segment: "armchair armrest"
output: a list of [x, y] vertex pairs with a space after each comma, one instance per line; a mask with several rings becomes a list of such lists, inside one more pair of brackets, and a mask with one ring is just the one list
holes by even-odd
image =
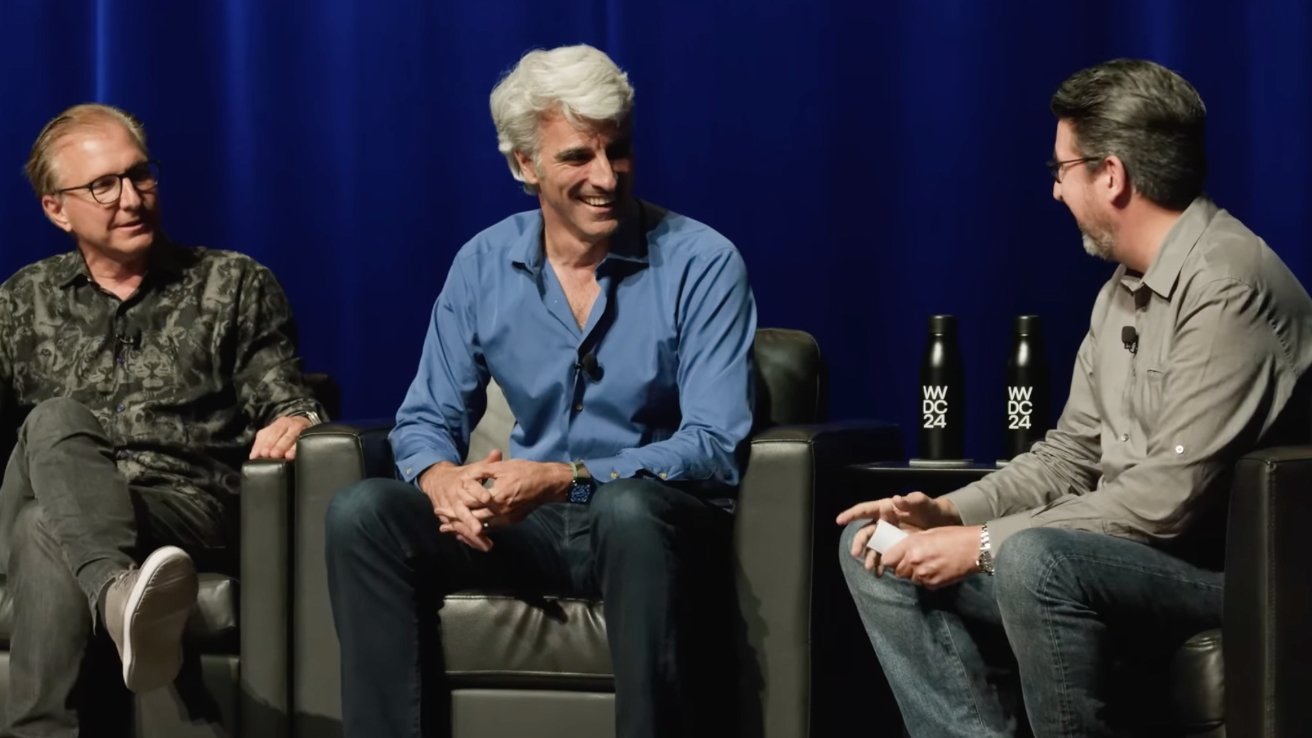
[[240, 575], [241, 589], [239, 602], [240, 674], [242, 701], [240, 712], [240, 734], [283, 738], [288, 735], [290, 688], [290, 631], [292, 476], [293, 470], [291, 462], [260, 460], [243, 464], [240, 500]]
[[768, 736], [807, 736], [810, 731], [811, 683], [811, 641], [817, 620], [813, 618], [813, 600], [822, 604], [826, 587], [841, 586], [833, 559], [839, 533], [829, 501], [840, 497], [824, 491], [841, 482], [845, 466], [902, 457], [901, 435], [896, 425], [880, 421], [860, 421], [817, 425], [775, 426], [753, 437], [734, 522], [734, 540], [739, 605], [750, 650], [746, 674], [758, 674], [743, 689], [760, 691], [761, 716], [745, 716], [751, 725], [759, 719]]
[[1307, 634], [1312, 615], [1312, 550], [1307, 543], [1312, 529], [1312, 444], [1260, 450], [1242, 458], [1236, 466], [1227, 527], [1223, 650], [1225, 662], [1227, 732], [1234, 735], [1279, 736], [1303, 734], [1312, 722], [1312, 702], [1306, 698], [1312, 686], [1312, 640]]
[[295, 464], [294, 535], [292, 597], [292, 696], [295, 735], [317, 735], [325, 720], [340, 721], [340, 660], [327, 589], [324, 526], [327, 507], [338, 490], [364, 478], [395, 476], [391, 450], [386, 437], [393, 423], [391, 419], [353, 424], [329, 423], [310, 428], [299, 438]]

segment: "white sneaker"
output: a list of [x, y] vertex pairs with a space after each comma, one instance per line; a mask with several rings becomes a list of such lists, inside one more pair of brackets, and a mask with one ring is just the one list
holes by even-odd
[[104, 599], [105, 625], [119, 652], [124, 682], [129, 689], [139, 694], [171, 683], [180, 671], [183, 659], [182, 631], [197, 599], [198, 583], [193, 562], [187, 553], [175, 546], [165, 546], [153, 551], [140, 568], [123, 571], [109, 586]]

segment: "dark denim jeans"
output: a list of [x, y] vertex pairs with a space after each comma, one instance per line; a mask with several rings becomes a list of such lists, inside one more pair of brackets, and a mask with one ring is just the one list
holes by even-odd
[[50, 738], [79, 735], [79, 700], [74, 697], [97, 618], [97, 600], [111, 578], [158, 545], [220, 547], [224, 529], [213, 508], [182, 495], [129, 485], [116, 468], [113, 448], [93, 413], [71, 399], [51, 399], [36, 406], [21, 427], [0, 488], [0, 561], [14, 609], [9, 647], [10, 681], [3, 735], [21, 738]]
[[[692, 607], [690, 591], [719, 561], [727, 575], [731, 515], [698, 497], [651, 479], [618, 480], [601, 485], [588, 506], [552, 503], [536, 509], [519, 524], [493, 530], [494, 549], [485, 554], [466, 547], [451, 536], [441, 534], [429, 500], [417, 487], [397, 480], [371, 479], [352, 485], [335, 496], [327, 515], [326, 546], [330, 597], [342, 655], [343, 721], [347, 738], [416, 738], [447, 733], [440, 651], [436, 638], [438, 612], [443, 594], [466, 588], [602, 597], [615, 676], [617, 733], [622, 738], [687, 736], [695, 719], [684, 691], [695, 669], [687, 664], [691, 611], [727, 612], [733, 583], [718, 587], [725, 604], [699, 601]], [[724, 684], [716, 699], [725, 706], [734, 700], [733, 687]]]
[[841, 566], [869, 637], [912, 736], [1006, 736], [1026, 733], [1026, 718], [1035, 736], [1111, 736], [1127, 728], [1110, 702], [1114, 646], [1127, 634], [1147, 634], [1164, 652], [1198, 632], [1221, 625], [1223, 598], [1223, 574], [1202, 569], [1149, 546], [1101, 534], [1050, 528], [1025, 529], [1006, 540], [998, 551], [995, 577], [977, 574], [943, 590], [928, 591], [890, 574], [878, 579], [848, 553], [860, 520], [844, 530], [840, 549]]

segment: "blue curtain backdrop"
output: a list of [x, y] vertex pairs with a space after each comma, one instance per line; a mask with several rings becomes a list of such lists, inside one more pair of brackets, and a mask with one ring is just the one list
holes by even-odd
[[509, 177], [495, 142], [485, 100], [498, 75], [528, 49], [585, 41], [606, 50], [629, 72], [637, 90], [638, 193], [714, 226], [738, 244], [749, 265], [763, 325], [795, 327], [814, 333], [832, 364], [834, 417], [883, 416], [915, 429], [917, 369], [930, 313], [957, 313], [968, 374], [968, 452], [979, 459], [994, 459], [1001, 446], [1003, 372], [1014, 314], [1043, 315], [1058, 407], [1095, 292], [1112, 268], [1084, 255], [1070, 215], [1054, 200], [1044, 168], [1055, 130], [1046, 103], [1059, 82], [1076, 69], [1116, 56], [1150, 57], [1184, 73], [1203, 95], [1210, 112], [1211, 194], [1268, 240], [1307, 284], [1312, 284], [1309, 132], [1312, 128], [1312, 13], [1303, 2], [1088, 2], [663, 1], [214, 0], [202, 2], [0, 0], [0, 274], [70, 246], [45, 220], [19, 172], [31, 141], [45, 120], [67, 105], [93, 99], [122, 106], [143, 118], [164, 172], [165, 224], [175, 239], [247, 252], [276, 271], [298, 312], [307, 367], [334, 373], [343, 385], [348, 416], [391, 415], [412, 376], [429, 311], [455, 250], [471, 235], [511, 212], [536, 206]]

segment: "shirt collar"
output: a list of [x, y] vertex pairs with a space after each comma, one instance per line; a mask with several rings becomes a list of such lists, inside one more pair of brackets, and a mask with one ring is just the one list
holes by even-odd
[[[148, 273], [154, 273], [163, 278], [179, 277], [185, 269], [183, 250], [162, 236], [151, 247], [148, 258], [149, 262]], [[73, 250], [57, 255], [53, 270], [56, 282], [61, 287], [67, 287], [71, 285], [90, 283], [92, 280], [84, 259], [79, 249], [75, 248]]]
[[81, 284], [90, 281], [90, 276], [80, 252], [76, 248], [71, 251], [60, 254], [54, 257], [54, 262], [52, 270], [56, 283], [61, 288], [75, 284]]
[[[1185, 259], [1209, 225], [1219, 208], [1208, 198], [1201, 195], [1194, 199], [1168, 232], [1152, 264], [1142, 277], [1141, 282], [1163, 299], [1169, 299], [1176, 284]], [[1126, 272], [1122, 269], [1123, 283]], [[1126, 284], [1134, 290], [1138, 285], [1131, 286]]]
[[[612, 260], [622, 261], [643, 266], [649, 264], [648, 247], [648, 232], [661, 221], [664, 213], [660, 208], [635, 198], [633, 213], [624, 219], [611, 239], [610, 248], [602, 264]], [[543, 226], [540, 210], [536, 218], [535, 226], [526, 229], [510, 250], [512, 263], [523, 267], [536, 276], [546, 261], [542, 240]]]

